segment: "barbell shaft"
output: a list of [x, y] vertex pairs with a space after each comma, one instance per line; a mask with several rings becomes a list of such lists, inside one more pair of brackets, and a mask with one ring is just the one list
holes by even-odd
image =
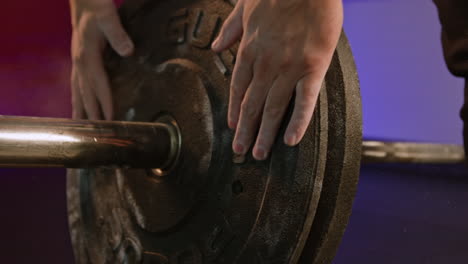
[[[106, 167], [151, 168], [163, 169], [171, 166], [177, 158], [180, 147], [181, 141], [177, 126], [171, 122], [143, 122], [97, 121], [47, 118], [0, 116], [0, 167], [62, 167], [73, 168]], [[463, 147], [455, 145], [399, 142], [363, 141], [362, 163], [427, 163], [452, 164], [464, 162], [465, 158]]]
[[464, 147], [457, 145], [425, 143], [403, 142], [364, 141], [363, 140], [362, 159], [362, 163], [419, 163], [442, 164], [456, 164], [465, 162], [465, 156]]
[[0, 116], [0, 167], [63, 167], [72, 168], [105, 167], [158, 168], [169, 167], [176, 157], [180, 144], [177, 129], [174, 124], [158, 122], [153, 123], [110, 121], [98, 121], [63, 119], [22, 117]]

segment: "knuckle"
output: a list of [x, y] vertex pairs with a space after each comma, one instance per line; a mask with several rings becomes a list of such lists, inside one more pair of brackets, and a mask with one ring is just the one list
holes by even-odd
[[233, 20], [233, 13], [231, 13], [228, 17], [223, 23], [219, 33], [220, 36], [224, 36], [229, 30], [232, 24]]
[[105, 11], [98, 15], [96, 19], [99, 26], [102, 31], [106, 33], [106, 35], [120, 41], [124, 39], [125, 38], [125, 34], [123, 29], [118, 19], [114, 13], [107, 11]]
[[302, 63], [302, 67], [307, 71], [305, 72], [317, 72], [321, 70], [326, 64], [326, 60], [324, 56], [320, 56], [306, 55], [303, 59], [301, 65]]
[[279, 65], [280, 70], [282, 71], [286, 71], [288, 70], [293, 66], [293, 62], [292, 58], [288, 57], [285, 57], [281, 62]]
[[259, 112], [259, 108], [258, 108], [256, 103], [251, 100], [244, 100], [241, 105], [241, 114], [246, 117], [251, 119], [254, 118], [258, 117]]
[[231, 84], [230, 92], [230, 96], [236, 99], [240, 98], [242, 96], [242, 92], [241, 88], [237, 85], [233, 84], [232, 86]]
[[301, 100], [304, 106], [308, 106], [312, 104], [315, 104], [318, 94], [318, 91], [315, 91], [315, 89], [309, 88], [305, 89], [304, 89]]
[[263, 62], [270, 62], [272, 61], [272, 57], [273, 59], [277, 53], [270, 47], [267, 46], [259, 52], [261, 52], [261, 58]]
[[272, 61], [271, 57], [263, 55], [257, 58], [253, 66], [255, 70], [253, 70], [255, 77], [254, 75], [255, 83], [259, 86], [264, 86], [269, 80], [272, 73], [276, 70], [274, 66], [272, 65], [273, 61]]
[[291, 123], [291, 131], [295, 134], [300, 136], [307, 127], [306, 121], [307, 123], [307, 121], [304, 116], [305, 115], [301, 115], [293, 121]]
[[262, 70], [263, 70], [267, 69], [271, 67], [272, 60], [272, 56], [270, 55], [268, 51], [265, 51], [260, 57], [259, 55], [258, 62], [258, 68]]
[[72, 60], [73, 64], [77, 65], [78, 67], [83, 65], [85, 60], [86, 55], [86, 51], [85, 49], [80, 47], [81, 48], [76, 48], [72, 54]]
[[260, 64], [256, 65], [254, 72], [255, 76], [254, 77], [256, 86], [258, 86], [262, 87], [266, 85], [268, 78], [269, 80], [268, 76], [271, 74], [270, 70], [270, 65], [269, 65], [265, 63], [258, 63]]
[[106, 5], [102, 5], [98, 7], [96, 11], [96, 18], [98, 21], [99, 22], [107, 22], [112, 20], [114, 15], [115, 15], [115, 11], [113, 8]]
[[252, 46], [247, 46], [243, 48], [239, 51], [239, 56], [241, 60], [253, 61], [252, 60], [254, 59], [254, 55], [253, 48], [250, 47]]
[[78, 37], [78, 36], [74, 34], [72, 42], [71, 58], [74, 65], [79, 66], [83, 65], [86, 57], [87, 57], [88, 53], [88, 52], [87, 48], [83, 45], [83, 37]]
[[269, 105], [271, 106], [266, 106], [264, 111], [264, 115], [265, 115], [269, 118], [280, 118], [282, 115], [282, 108], [277, 105]]

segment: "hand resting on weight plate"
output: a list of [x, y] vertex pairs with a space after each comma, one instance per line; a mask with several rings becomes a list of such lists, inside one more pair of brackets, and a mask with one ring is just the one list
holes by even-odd
[[293, 113], [284, 136], [284, 141], [287, 145], [294, 146], [302, 139], [310, 122], [322, 83], [338, 41], [341, 32], [343, 16], [341, 0], [239, 0], [234, 10], [226, 21], [217, 40], [213, 44], [214, 51], [218, 52], [224, 50], [240, 39], [240, 44], [230, 90], [228, 121], [229, 127], [236, 130], [233, 149], [237, 154], [245, 154], [253, 143], [253, 157], [260, 160], [267, 158], [294, 91], [296, 95]]
[[73, 118], [85, 118], [86, 116], [90, 119], [95, 120], [104, 118], [108, 120], [112, 119], [113, 111], [111, 90], [109, 86], [109, 81], [104, 68], [102, 55], [107, 41], [117, 53], [122, 56], [128, 56], [132, 54], [134, 46], [130, 38], [123, 28], [120, 21], [115, 4], [112, 0], [70, 0], [72, 23], [73, 28], [71, 54], [72, 52], [72, 73], [71, 80], [73, 112]]
[[[283, 139], [284, 143], [291, 146], [297, 145], [303, 137], [312, 117], [320, 89], [341, 33], [343, 14], [341, 0], [239, 0], [230, 16], [226, 20], [217, 39], [213, 43], [212, 47], [215, 52], [221, 52], [240, 40], [240, 44], [231, 84], [228, 117], [229, 128], [236, 130], [232, 147], [236, 154], [245, 155], [253, 144], [252, 154], [255, 159], [262, 160], [267, 158], [278, 132], [281, 123], [293, 94], [296, 93], [294, 110]], [[112, 119], [112, 97], [108, 81], [102, 62], [102, 52], [107, 40], [120, 56], [129, 56], [133, 50], [133, 44], [123, 29], [118, 18], [115, 6], [111, 0], [71, 0], [73, 29], [72, 54], [73, 58], [72, 87], [74, 117], [82, 118], [85, 112], [90, 119], [99, 119], [102, 111], [106, 119]]]

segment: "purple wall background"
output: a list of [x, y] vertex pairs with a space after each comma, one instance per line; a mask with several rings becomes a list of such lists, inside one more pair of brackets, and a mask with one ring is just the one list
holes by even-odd
[[[450, 76], [443, 62], [439, 38], [439, 25], [435, 8], [430, 0], [349, 0], [345, 2], [345, 26], [356, 60], [361, 81], [364, 115], [364, 135], [369, 137], [455, 143], [461, 143], [461, 123], [457, 117], [462, 101], [462, 81]], [[449, 237], [450, 234], [467, 234], [464, 224], [468, 218], [466, 214], [466, 191], [460, 188], [468, 186], [462, 178], [451, 178], [447, 189], [444, 185], [446, 177], [439, 178], [432, 173], [430, 182], [423, 178], [411, 178], [415, 173], [388, 174], [372, 168], [366, 170], [361, 180], [352, 219], [337, 261], [341, 263], [380, 263], [385, 259], [390, 263], [419, 263], [412, 260], [430, 258], [431, 249], [437, 249], [441, 258], [461, 253], [457, 247], [447, 246], [452, 242], [466, 245], [466, 241], [458, 237]], [[0, 114], [37, 116], [68, 117], [70, 113], [69, 74], [70, 70], [69, 49], [70, 33], [68, 3], [63, 0], [41, 1], [7, 1], [3, 3], [0, 15]], [[64, 170], [46, 169], [1, 169], [0, 174], [0, 263], [71, 263], [71, 252], [66, 219]], [[405, 251], [411, 244], [425, 241], [417, 251]], [[406, 262], [396, 261], [405, 255], [414, 255], [413, 259]], [[427, 230], [439, 228], [435, 241]], [[444, 219], [444, 215], [456, 217], [456, 221]], [[393, 259], [388, 256], [393, 253]]]
[[440, 26], [435, 6], [431, 0], [350, 0], [345, 2], [345, 30], [349, 38], [356, 62], [361, 84], [363, 107], [364, 136], [371, 137], [462, 144], [462, 123], [457, 115], [463, 100], [463, 81], [450, 75], [446, 68], [443, 58], [440, 41]]
[[[31, 1], [3, 1], [0, 15], [0, 114], [9, 115], [64, 117], [70, 116], [69, 81], [70, 67], [69, 52], [70, 34], [68, 1], [61, 0]], [[67, 220], [64, 169], [0, 169], [0, 263], [72, 263], [72, 252], [68, 233]]]

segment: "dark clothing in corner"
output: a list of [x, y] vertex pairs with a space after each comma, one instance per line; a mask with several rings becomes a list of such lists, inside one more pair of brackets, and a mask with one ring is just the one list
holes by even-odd
[[460, 112], [461, 117], [464, 123], [464, 130], [463, 132], [465, 148], [465, 152], [468, 153], [468, 0], [434, 0], [434, 2], [438, 8], [440, 21], [442, 26], [442, 32], [441, 36], [445, 60], [448, 67], [451, 73], [457, 76], [465, 78], [465, 89], [464, 104]]

